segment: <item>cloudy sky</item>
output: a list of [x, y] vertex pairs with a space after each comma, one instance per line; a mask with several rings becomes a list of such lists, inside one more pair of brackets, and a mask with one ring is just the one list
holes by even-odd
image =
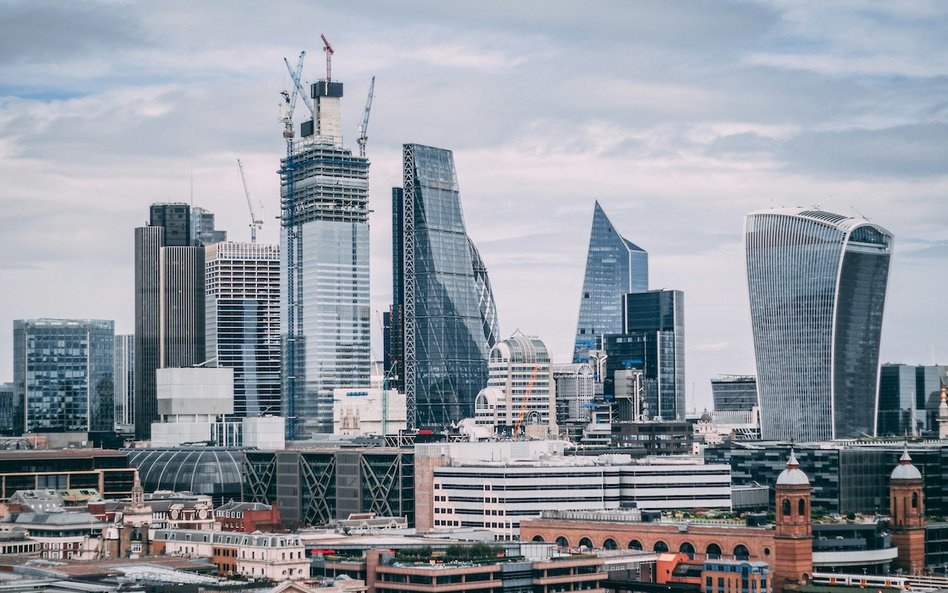
[[352, 146], [370, 77], [378, 77], [370, 128], [373, 310], [384, 311], [391, 297], [390, 187], [400, 184], [401, 143], [416, 142], [454, 149], [467, 226], [490, 270], [503, 334], [519, 330], [542, 337], [562, 361], [571, 353], [594, 200], [599, 200], [621, 233], [650, 252], [650, 287], [685, 290], [689, 407], [709, 405], [712, 374], [754, 372], [741, 234], [744, 213], [773, 206], [811, 206], [868, 217], [896, 235], [882, 346], [883, 361], [948, 364], [948, 5], [941, 2], [765, 1], [403, 2], [0, 2], [0, 381], [12, 379], [12, 321], [23, 317], [115, 318], [118, 333], [133, 332], [133, 228], [145, 223], [150, 202], [190, 200], [193, 176], [193, 204], [211, 209], [233, 239], [249, 239], [247, 210], [234, 158], [242, 158], [254, 198], [264, 204], [264, 240], [278, 237], [278, 160], [284, 149], [278, 117], [279, 92], [289, 83], [282, 60], [309, 51], [303, 78], [315, 81], [324, 71], [319, 33], [325, 33], [335, 47], [333, 77], [346, 83], [343, 120]]

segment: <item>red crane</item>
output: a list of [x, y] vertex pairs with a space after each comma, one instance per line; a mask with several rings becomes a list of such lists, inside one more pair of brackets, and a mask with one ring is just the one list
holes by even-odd
[[321, 34], [321, 38], [324, 44], [324, 51], [326, 54], [326, 81], [329, 82], [331, 81], [331, 59], [334, 51], [331, 45], [324, 34]]

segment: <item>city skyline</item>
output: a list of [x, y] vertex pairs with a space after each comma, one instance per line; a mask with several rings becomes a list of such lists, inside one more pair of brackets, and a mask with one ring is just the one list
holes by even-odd
[[862, 213], [898, 237], [892, 260], [880, 361], [925, 364], [948, 362], [948, 306], [944, 301], [948, 232], [941, 205], [948, 188], [945, 36], [948, 13], [942, 6], [834, 6], [733, 3], [728, 4], [602, 3], [599, 10], [570, 5], [520, 6], [351, 7], [290, 5], [312, 23], [287, 33], [285, 11], [236, 9], [225, 16], [210, 6], [151, 6], [7, 4], [0, 11], [15, 31], [3, 41], [0, 63], [0, 173], [4, 179], [0, 269], [7, 289], [0, 299], [0, 381], [12, 381], [12, 320], [42, 317], [115, 319], [117, 333], [133, 332], [133, 234], [152, 202], [189, 201], [199, 205], [217, 214], [217, 225], [237, 240], [249, 239], [243, 192], [232, 156], [242, 157], [253, 198], [264, 203], [261, 242], [278, 237], [279, 181], [275, 171], [285, 150], [277, 117], [278, 94], [288, 83], [281, 59], [309, 50], [304, 77], [313, 82], [324, 73], [318, 34], [324, 31], [336, 49], [334, 72], [348, 86], [342, 132], [352, 146], [370, 76], [378, 76], [369, 135], [372, 354], [381, 359], [381, 334], [375, 318], [391, 303], [390, 187], [401, 184], [401, 144], [416, 142], [453, 149], [464, 194], [466, 228], [482, 254], [505, 329], [540, 336], [558, 363], [571, 358], [592, 206], [598, 198], [620, 233], [650, 251], [650, 287], [682, 289], [687, 295], [688, 408], [711, 406], [709, 379], [716, 374], [754, 374], [753, 348], [744, 272], [742, 225], [744, 214], [773, 206], [813, 206], [844, 214]]

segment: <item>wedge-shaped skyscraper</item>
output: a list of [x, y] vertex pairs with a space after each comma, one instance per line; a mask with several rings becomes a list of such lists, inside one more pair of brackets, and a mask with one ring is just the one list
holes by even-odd
[[646, 251], [619, 235], [597, 200], [595, 205], [577, 327], [573, 362], [588, 362], [589, 351], [599, 348], [598, 339], [605, 334], [620, 334], [623, 330], [622, 297], [628, 293], [648, 291], [648, 255]]
[[764, 439], [815, 441], [873, 435], [875, 430], [879, 371], [878, 364], [881, 329], [893, 235], [884, 229], [863, 219], [818, 210], [778, 209], [752, 212], [745, 219], [745, 241], [748, 282], [758, 378], [762, 435]]
[[466, 232], [452, 153], [448, 150], [413, 144], [404, 145], [404, 189], [393, 190], [393, 257], [394, 299], [386, 348], [387, 365], [404, 386], [407, 398], [409, 427], [443, 427], [472, 415], [475, 398], [488, 379], [488, 355], [498, 336], [497, 314], [485, 265]]

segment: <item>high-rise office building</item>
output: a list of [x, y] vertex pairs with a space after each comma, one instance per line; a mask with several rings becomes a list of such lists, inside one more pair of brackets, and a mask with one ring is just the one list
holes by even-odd
[[22, 431], [22, 422], [16, 422], [18, 407], [13, 383], [0, 383], [0, 434], [6, 435], [17, 434]]
[[14, 382], [17, 398], [23, 406], [23, 432], [110, 432], [114, 431], [113, 422], [114, 322], [105, 320], [34, 319], [14, 321]]
[[241, 416], [280, 415], [281, 408], [280, 363], [281, 359], [280, 312], [280, 265], [279, 246], [274, 244], [225, 241], [209, 245], [205, 249], [206, 283], [206, 348], [205, 359], [215, 366], [233, 368], [234, 398], [234, 415]]
[[215, 216], [212, 212], [200, 207], [193, 207], [191, 210], [191, 234], [192, 240], [197, 244], [206, 246], [227, 240], [227, 233], [223, 230], [219, 230], [215, 228]]
[[281, 161], [281, 255], [283, 271], [281, 285], [281, 325], [285, 333], [283, 411], [287, 419], [287, 438], [301, 439], [316, 433], [331, 433], [333, 429], [333, 389], [369, 386], [371, 365], [369, 284], [368, 159], [355, 155], [342, 144], [340, 112], [343, 83], [321, 79], [311, 87], [315, 118], [302, 124], [300, 139], [291, 145], [289, 155]]
[[937, 413], [940, 402], [940, 387], [943, 383], [948, 384], [948, 366], [942, 365], [919, 365], [916, 369], [916, 423], [924, 430], [934, 432], [938, 431]]
[[684, 331], [684, 298], [681, 290], [656, 290], [628, 294], [621, 297], [623, 333], [603, 335], [603, 348], [606, 352], [606, 376], [604, 380], [604, 394], [623, 400], [636, 397], [617, 386], [616, 372], [642, 370], [642, 392], [638, 407], [633, 400], [626, 411], [625, 401], [618, 401], [621, 421], [639, 420], [627, 410], [637, 409], [648, 418], [655, 418], [684, 420], [686, 405]]
[[879, 345], [893, 235], [884, 229], [863, 219], [818, 210], [796, 209], [775, 209], [752, 212], [744, 220], [747, 272], [760, 404], [762, 437], [769, 440], [818, 441], [874, 434], [877, 410]]
[[394, 296], [386, 354], [391, 360], [386, 366], [403, 369], [402, 381], [407, 398], [409, 427], [444, 427], [472, 415], [475, 397], [486, 383], [488, 354], [498, 333], [496, 311], [485, 267], [466, 233], [452, 151], [415, 144], [403, 146], [404, 188], [393, 190], [394, 255], [393, 260]]
[[597, 201], [595, 205], [579, 313], [573, 361], [578, 363], [589, 362], [589, 352], [598, 348], [599, 339], [605, 334], [617, 334], [622, 332], [622, 313], [621, 299], [626, 293], [641, 292], [648, 290], [648, 253], [620, 235]]
[[755, 376], [731, 375], [724, 375], [711, 378], [711, 386], [713, 401], [713, 408], [715, 412], [744, 412], [751, 411], [757, 404], [757, 391], [756, 380]]
[[903, 364], [882, 364], [880, 370], [877, 421], [877, 435], [882, 436], [911, 436], [916, 434], [915, 422], [916, 418], [916, 375], [917, 367]]
[[155, 370], [161, 368], [188, 367], [205, 361], [204, 248], [194, 244], [191, 234], [190, 208], [186, 203], [152, 204], [150, 211], [150, 225], [135, 229], [135, 401], [135, 436], [142, 440], [150, 437], [151, 423], [158, 418], [155, 385]]
[[556, 406], [556, 389], [550, 355], [544, 343], [538, 338], [517, 332], [509, 338], [495, 344], [490, 352], [487, 387], [481, 390], [476, 398], [474, 416], [478, 424], [489, 425], [499, 433], [517, 436], [527, 434], [542, 437], [557, 433]]
[[115, 388], [114, 403], [114, 421], [116, 432], [134, 432], [134, 418], [135, 360], [134, 349], [135, 335], [115, 335], [114, 364], [114, 384]]

